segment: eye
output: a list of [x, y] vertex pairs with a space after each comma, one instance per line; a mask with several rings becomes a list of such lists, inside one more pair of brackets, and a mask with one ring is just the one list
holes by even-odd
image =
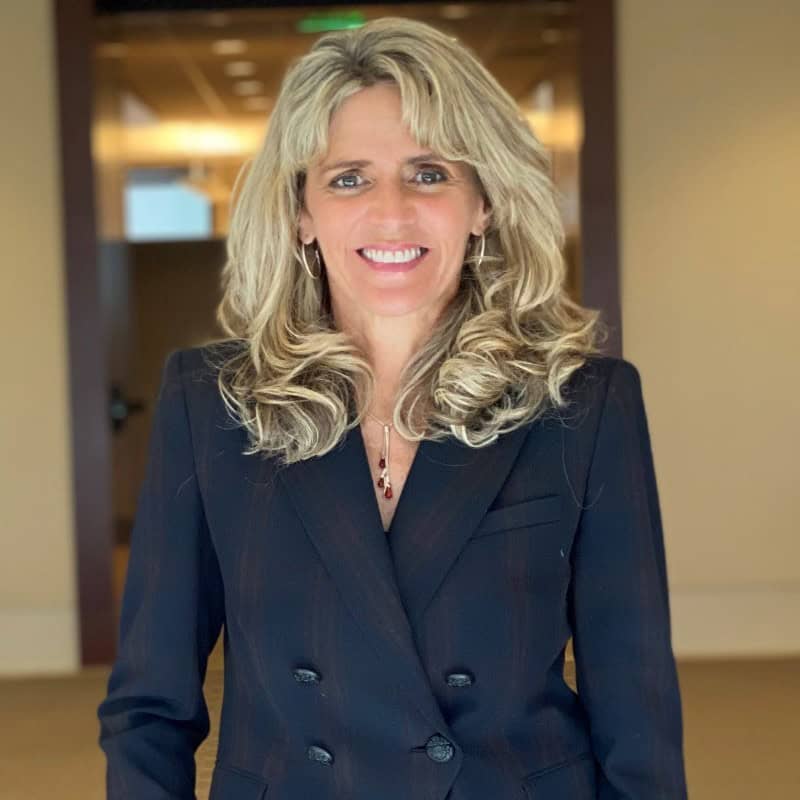
[[[416, 173], [414, 182], [419, 185], [428, 186], [433, 186], [437, 184], [446, 182], [449, 179], [447, 173], [443, 170], [436, 168], [423, 168]], [[358, 188], [364, 184], [356, 183], [342, 183], [342, 181], [356, 180], [362, 177], [353, 171], [339, 176], [329, 183], [331, 187], [346, 190], [350, 190]], [[433, 180], [429, 180], [428, 177], [422, 180], [416, 180], [418, 176], [438, 176], [438, 179]]]
[[439, 169], [421, 169], [416, 175], [436, 175], [440, 176], [441, 180], [429, 181], [427, 180], [421, 181], [422, 185], [434, 185], [438, 183], [443, 183], [448, 179], [446, 173]]
[[330, 185], [335, 188], [350, 189], [354, 188], [358, 188], [358, 185], [356, 184], [343, 185], [339, 183], [340, 181], [352, 178], [354, 179], [360, 177], [354, 173], [346, 173], [336, 178], [332, 181]]

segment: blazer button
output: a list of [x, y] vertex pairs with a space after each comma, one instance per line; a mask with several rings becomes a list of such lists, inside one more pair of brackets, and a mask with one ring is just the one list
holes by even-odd
[[332, 753], [322, 747], [314, 745], [310, 745], [307, 750], [308, 759], [327, 765], [332, 764], [334, 759]]
[[446, 682], [448, 686], [457, 687], [470, 686], [473, 682], [473, 678], [470, 673], [462, 672], [455, 672], [447, 674], [446, 678]]
[[425, 747], [427, 756], [433, 761], [441, 763], [449, 761], [453, 757], [454, 751], [453, 745], [444, 737], [437, 733], [429, 738]]
[[308, 668], [295, 668], [293, 671], [293, 675], [296, 681], [303, 683], [315, 683], [321, 681], [321, 676], [316, 670]]

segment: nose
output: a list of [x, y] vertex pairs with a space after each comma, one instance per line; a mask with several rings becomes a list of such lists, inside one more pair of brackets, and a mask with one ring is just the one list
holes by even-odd
[[416, 221], [416, 207], [414, 202], [413, 191], [400, 183], [392, 181], [376, 185], [373, 190], [369, 193], [370, 207], [369, 213], [371, 222], [385, 229], [394, 226], [402, 228], [412, 224]]

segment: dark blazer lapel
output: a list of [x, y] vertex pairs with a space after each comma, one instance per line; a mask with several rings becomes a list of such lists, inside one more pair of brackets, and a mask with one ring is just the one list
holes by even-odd
[[323, 456], [309, 459], [280, 468], [278, 472], [300, 519], [347, 606], [382, 661], [383, 669], [389, 680], [404, 688], [435, 730], [446, 732], [448, 728], [433, 694], [428, 678], [419, 656], [395, 578], [391, 555], [381, 520], [360, 428], [356, 426], [337, 447]]
[[292, 464], [278, 471], [307, 532], [347, 605], [382, 659], [387, 676], [405, 688], [434, 728], [445, 733], [447, 728], [415, 643], [415, 630], [425, 608], [500, 489], [520, 449], [530, 426], [524, 426], [504, 435], [487, 448], [471, 449], [452, 437], [439, 442], [421, 441], [399, 500], [388, 536], [383, 529], [360, 427], [350, 430], [341, 444], [323, 456]]
[[398, 586], [412, 629], [416, 631], [425, 610], [451, 567], [477, 527], [502, 486], [531, 427], [525, 425], [499, 437], [494, 443], [482, 448], [470, 448], [452, 436], [437, 442], [426, 440], [421, 442], [393, 517], [389, 542], [393, 555]]

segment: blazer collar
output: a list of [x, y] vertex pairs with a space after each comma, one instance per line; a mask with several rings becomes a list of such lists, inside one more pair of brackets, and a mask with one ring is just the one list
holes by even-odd
[[336, 448], [321, 456], [279, 468], [278, 472], [307, 533], [349, 609], [377, 653], [389, 678], [404, 688], [436, 731], [448, 732], [417, 648], [415, 634], [425, 609], [502, 486], [530, 428], [526, 425], [500, 436], [492, 445], [472, 449], [451, 436], [441, 441], [421, 440], [399, 499], [388, 535], [383, 529], [361, 429], [356, 424]]

